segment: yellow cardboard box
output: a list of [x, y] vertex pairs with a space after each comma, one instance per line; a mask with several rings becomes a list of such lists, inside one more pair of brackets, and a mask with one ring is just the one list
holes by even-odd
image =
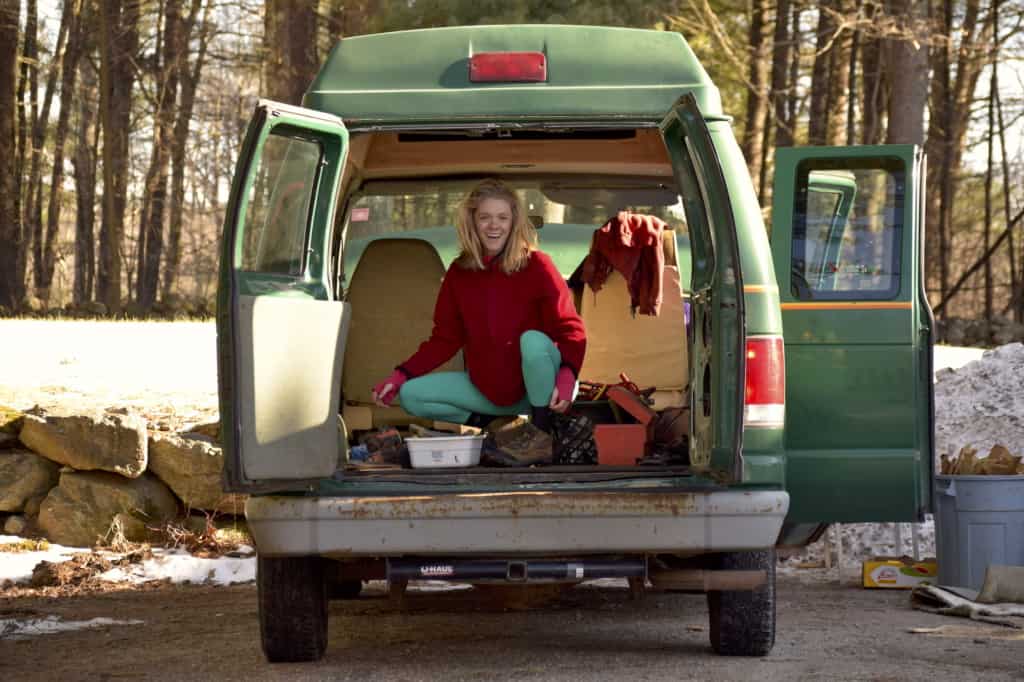
[[936, 560], [932, 558], [916, 561], [909, 557], [891, 557], [877, 556], [863, 562], [863, 587], [868, 588], [885, 588], [910, 589], [921, 583], [933, 583], [937, 581], [938, 569]]

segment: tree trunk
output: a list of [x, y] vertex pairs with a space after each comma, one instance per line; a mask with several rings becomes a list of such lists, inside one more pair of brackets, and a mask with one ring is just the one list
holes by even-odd
[[829, 126], [828, 114], [829, 110], [831, 72], [830, 68], [835, 30], [835, 19], [833, 13], [837, 8], [838, 0], [824, 0], [819, 5], [819, 17], [816, 41], [816, 50], [812, 72], [809, 119], [808, 145], [822, 145], [826, 143]]
[[33, 283], [38, 298], [45, 304], [48, 296], [39, 296], [40, 290], [44, 290], [46, 241], [43, 232], [42, 203], [42, 153], [50, 120], [50, 112], [57, 85], [57, 80], [63, 61], [62, 55], [73, 12], [74, 2], [70, 0], [65, 3], [62, 13], [57, 43], [47, 76], [42, 109], [38, 117], [34, 118], [32, 134], [32, 152], [27, 191], [29, 202], [26, 212], [27, 224], [32, 233], [33, 255]]
[[305, 92], [318, 70], [316, 47], [317, 23], [316, 4], [305, 0], [267, 0], [265, 7], [265, 24], [264, 43], [265, 53], [263, 90], [270, 99], [286, 103], [300, 105]]
[[[100, 126], [96, 124], [94, 133], [90, 134], [93, 125], [92, 121], [96, 105], [96, 75], [87, 59], [82, 65], [82, 80], [79, 97], [79, 118], [77, 128], [75, 152], [72, 158], [76, 193], [75, 266], [73, 294], [75, 303], [79, 305], [92, 301], [95, 282], [95, 252], [94, 239], [97, 145]], [[90, 16], [83, 25], [95, 26], [96, 16]]]
[[891, 95], [888, 99], [888, 126], [886, 138], [886, 144], [915, 144], [920, 145], [924, 143], [924, 116], [928, 95], [928, 54], [925, 46], [929, 41], [929, 36], [922, 33], [926, 8], [925, 0], [890, 0], [889, 12], [897, 21], [904, 36], [898, 39], [887, 41], [888, 77], [891, 84]]
[[167, 300], [171, 295], [177, 278], [180, 261], [180, 250], [185, 193], [184, 180], [185, 176], [186, 150], [190, 122], [193, 115], [196, 94], [211, 34], [209, 20], [212, 0], [193, 0], [183, 34], [186, 38], [183, 44], [187, 48], [189, 38], [196, 26], [196, 21], [201, 4], [203, 13], [198, 35], [198, 49], [194, 64], [190, 66], [184, 52], [179, 61], [179, 76], [181, 83], [181, 97], [174, 128], [171, 149], [172, 175], [170, 211], [166, 260], [161, 295], [162, 299]]
[[20, 0], [0, 0], [0, 306], [11, 313], [20, 303], [22, 292], [16, 280], [22, 221], [19, 214], [20, 170], [18, 163], [16, 126], [17, 62], [17, 52], [20, 17]]
[[122, 246], [127, 195], [129, 136], [131, 112], [131, 98], [135, 75], [132, 63], [138, 51], [139, 0], [103, 0], [100, 17], [101, 68], [100, 72], [101, 92], [100, 108], [104, 133], [103, 158], [104, 190], [100, 239], [100, 257], [97, 279], [97, 295], [112, 313], [120, 310], [121, 296]]
[[163, 49], [156, 59], [160, 65], [157, 83], [157, 95], [153, 144], [151, 161], [146, 180], [147, 195], [140, 221], [139, 274], [137, 281], [137, 300], [145, 310], [149, 310], [155, 301], [158, 289], [160, 264], [163, 250], [163, 227], [166, 205], [172, 134], [175, 126], [177, 93], [179, 84], [180, 64], [184, 56], [184, 24], [181, 0], [166, 0], [165, 4]]
[[791, 123], [788, 119], [786, 106], [788, 94], [787, 72], [790, 60], [791, 38], [789, 29], [790, 15], [790, 0], [778, 0], [776, 12], [773, 40], [771, 79], [772, 110], [774, 117], [774, 143], [776, 147], [792, 146], [793, 134]]
[[[830, 52], [829, 71], [828, 107], [826, 137], [826, 144], [839, 146], [846, 144], [847, 134], [848, 83], [851, 64], [853, 31], [847, 26], [841, 26], [837, 23], [834, 43]], [[853, 19], [856, 11], [855, 0], [838, 0], [837, 9], [840, 13], [839, 19], [844, 23]]]
[[17, 301], [20, 308], [26, 294], [28, 257], [31, 249], [31, 231], [27, 213], [29, 188], [24, 180], [24, 171], [30, 163], [31, 154], [29, 132], [37, 115], [37, 71], [34, 67], [38, 58], [37, 40], [38, 24], [37, 5], [34, 0], [28, 0], [26, 7], [26, 18], [20, 74], [18, 85], [17, 163], [18, 185], [19, 193], [16, 198], [18, 214], [19, 235], [16, 243], [17, 253], [14, 278], [17, 289]]
[[45, 304], [49, 303], [56, 258], [56, 246], [61, 208], [60, 195], [64, 172], [64, 150], [71, 110], [73, 106], [78, 64], [81, 53], [82, 37], [80, 0], [65, 0], [65, 13], [69, 14], [67, 42], [61, 65], [61, 93], [57, 126], [54, 137], [54, 157], [49, 192], [46, 229], [42, 245], [40, 262], [35, 269], [38, 274], [36, 281], [37, 295]]
[[741, 146], [751, 176], [756, 186], [760, 185], [764, 140], [765, 136], [764, 122], [768, 107], [768, 96], [767, 87], [770, 64], [770, 46], [765, 28], [769, 5], [768, 0], [753, 0], [748, 40], [749, 60], [746, 116]]
[[[861, 59], [862, 83], [860, 94], [861, 104], [861, 145], [879, 145], [883, 137], [882, 111], [887, 101], [881, 56], [882, 41], [874, 32], [864, 31], [862, 37]], [[886, 16], [877, 0], [869, 0], [864, 7], [866, 20], [870, 23], [881, 16]]]
[[791, 24], [791, 41], [792, 45], [788, 79], [787, 80], [786, 115], [787, 127], [790, 132], [791, 140], [795, 139], [796, 122], [800, 111], [802, 99], [798, 95], [798, 83], [800, 76], [801, 55], [800, 46], [802, 38], [802, 33], [800, 29], [803, 9], [801, 2], [798, 0], [793, 3], [793, 18]]

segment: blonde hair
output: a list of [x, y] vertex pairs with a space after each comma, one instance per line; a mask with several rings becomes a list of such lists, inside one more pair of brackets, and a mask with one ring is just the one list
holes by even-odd
[[457, 234], [461, 250], [456, 261], [462, 268], [480, 270], [485, 268], [483, 260], [484, 252], [475, 224], [475, 213], [480, 204], [486, 199], [501, 199], [508, 203], [512, 212], [512, 225], [503, 251], [499, 254], [500, 268], [506, 274], [517, 272], [525, 267], [532, 251], [537, 250], [537, 232], [529, 221], [522, 203], [513, 190], [501, 180], [490, 178], [481, 181], [469, 192], [459, 207], [456, 223]]

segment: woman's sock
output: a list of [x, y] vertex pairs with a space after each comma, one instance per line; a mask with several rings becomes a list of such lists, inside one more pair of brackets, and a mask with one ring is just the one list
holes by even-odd
[[538, 428], [546, 433], [551, 433], [552, 429], [552, 410], [546, 406], [541, 407], [531, 406], [531, 422]]

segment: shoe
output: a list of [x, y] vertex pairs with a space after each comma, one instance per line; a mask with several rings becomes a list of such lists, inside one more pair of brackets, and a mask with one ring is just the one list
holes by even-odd
[[493, 466], [517, 466], [521, 467], [552, 463], [552, 437], [531, 423], [519, 423], [509, 425], [489, 434], [483, 445], [481, 455], [482, 463]]

